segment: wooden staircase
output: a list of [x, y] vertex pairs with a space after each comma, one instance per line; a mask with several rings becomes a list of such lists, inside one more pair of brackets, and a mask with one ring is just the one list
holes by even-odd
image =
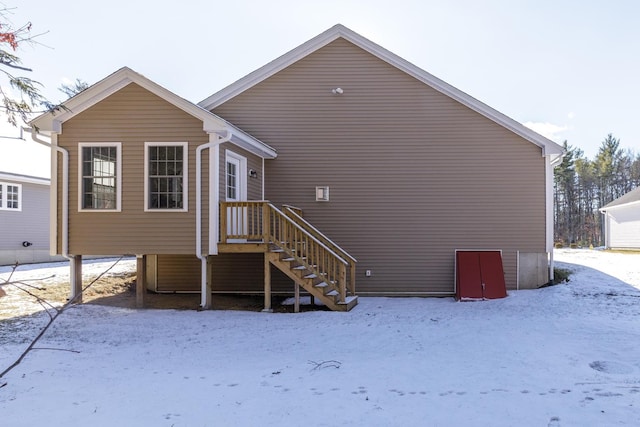
[[337, 281], [327, 279], [326, 273], [321, 273], [319, 277], [314, 271], [317, 269], [308, 267], [305, 262], [300, 262], [300, 258], [293, 256], [289, 256], [284, 249], [274, 244], [268, 255], [270, 263], [276, 267], [290, 278], [313, 297], [323, 302], [324, 305], [335, 311], [350, 311], [357, 303], [359, 298], [355, 295], [349, 295], [342, 299]]
[[[260, 240], [268, 245], [264, 260], [277, 268], [294, 281], [296, 285], [296, 312], [299, 305], [299, 288], [304, 289], [308, 294], [317, 299], [333, 311], [348, 311], [357, 305], [358, 298], [355, 292], [356, 260], [302, 217], [299, 210], [286, 205], [283, 212], [268, 202], [223, 202], [221, 208], [223, 213], [222, 223], [243, 224], [244, 232], [225, 236], [225, 239], [243, 239]], [[230, 214], [236, 218], [226, 218]]]

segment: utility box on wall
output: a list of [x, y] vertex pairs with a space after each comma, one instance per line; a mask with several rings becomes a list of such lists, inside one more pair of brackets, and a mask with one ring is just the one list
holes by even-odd
[[501, 251], [497, 250], [455, 250], [455, 257], [456, 299], [461, 300], [477, 300], [503, 298], [507, 296], [502, 260]]

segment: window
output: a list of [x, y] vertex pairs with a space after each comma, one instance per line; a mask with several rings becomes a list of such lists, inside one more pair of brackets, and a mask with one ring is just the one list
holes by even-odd
[[120, 211], [121, 163], [121, 143], [80, 143], [79, 170], [80, 179], [79, 192], [79, 210]]
[[0, 182], [0, 210], [11, 210], [22, 211], [21, 197], [22, 184], [4, 183]]
[[188, 178], [187, 167], [188, 146], [187, 142], [179, 143], [160, 143], [146, 142], [145, 147], [145, 210], [176, 210], [187, 211], [187, 200], [188, 196], [187, 185]]
[[237, 162], [232, 160], [228, 160], [226, 167], [226, 187], [227, 189], [226, 200], [238, 200], [238, 187], [237, 183], [238, 177], [238, 166]]

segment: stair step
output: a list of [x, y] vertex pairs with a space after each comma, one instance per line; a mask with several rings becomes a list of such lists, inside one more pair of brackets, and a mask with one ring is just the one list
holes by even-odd
[[303, 265], [299, 265], [292, 268], [294, 270], [306, 270], [307, 268], [307, 267]]
[[314, 279], [318, 277], [315, 273], [310, 273], [312, 274], [305, 275], [304, 278], [307, 279]]
[[342, 310], [345, 311], [350, 311], [358, 302], [358, 297], [359, 296], [355, 295], [354, 296], [350, 296], [346, 297], [344, 302], [339, 302], [335, 304]]
[[288, 258], [284, 258], [280, 261], [287, 262], [295, 261], [295, 257], [286, 257]]
[[339, 292], [335, 290], [332, 290], [328, 292], [324, 295], [329, 296], [339, 296]]

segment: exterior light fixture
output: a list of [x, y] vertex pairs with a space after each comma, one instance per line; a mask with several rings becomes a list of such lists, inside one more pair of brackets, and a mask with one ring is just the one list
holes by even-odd
[[342, 88], [338, 87], [333, 89], [332, 88], [332, 93], [335, 94], [340, 95], [344, 93], [344, 90]]

